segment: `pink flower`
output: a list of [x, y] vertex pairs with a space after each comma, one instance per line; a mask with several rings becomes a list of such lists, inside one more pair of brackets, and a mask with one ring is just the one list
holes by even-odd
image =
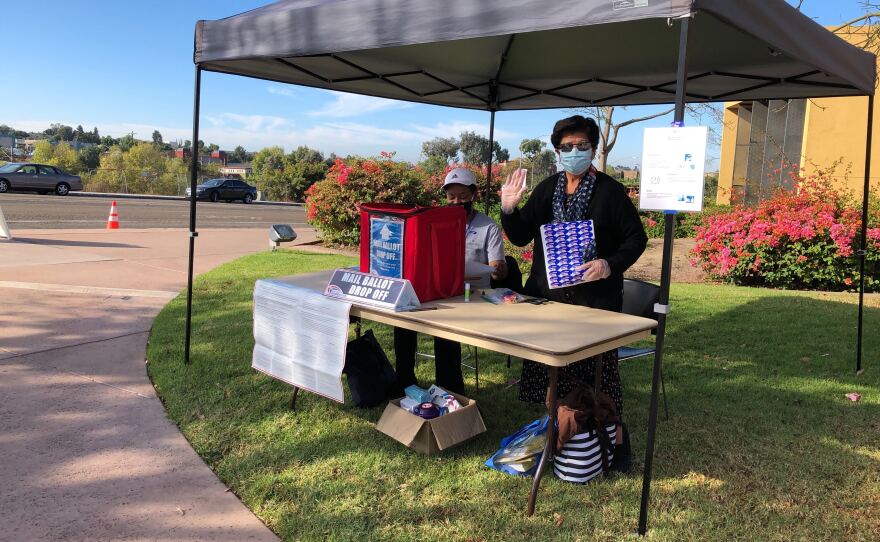
[[854, 280], [850, 277], [846, 277], [843, 281], [845, 285], [849, 286], [852, 285], [853, 281]]

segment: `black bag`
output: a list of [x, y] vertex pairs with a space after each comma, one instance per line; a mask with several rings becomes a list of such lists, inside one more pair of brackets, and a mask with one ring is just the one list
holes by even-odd
[[347, 375], [348, 384], [351, 394], [353, 403], [357, 406], [367, 408], [376, 406], [392, 396], [396, 387], [396, 375], [384, 351], [371, 330], [368, 330], [358, 338], [354, 339], [348, 343], [343, 373]]

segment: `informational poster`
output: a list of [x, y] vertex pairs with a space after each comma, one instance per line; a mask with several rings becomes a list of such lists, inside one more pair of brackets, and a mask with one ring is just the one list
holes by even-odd
[[584, 271], [577, 271], [578, 267], [596, 258], [595, 234], [592, 220], [544, 224], [540, 228], [541, 238], [544, 249], [546, 270], [549, 288], [553, 289], [570, 286], [583, 282]]
[[384, 277], [402, 278], [403, 274], [404, 220], [400, 218], [388, 216], [370, 216], [370, 272]]
[[643, 154], [639, 196], [639, 207], [643, 210], [698, 212], [702, 211], [705, 161], [707, 142], [707, 126], [692, 127], [646, 128], [644, 132]]
[[383, 277], [371, 274], [363, 273], [349, 269], [336, 269], [324, 291], [324, 295], [345, 300], [353, 304], [388, 310], [397, 312], [411, 310], [419, 307], [420, 303], [410, 282], [405, 279]]
[[345, 401], [341, 376], [344, 365], [348, 335], [350, 302], [329, 298], [311, 290], [274, 280], [259, 280], [255, 283], [253, 316], [255, 345], [252, 360], [252, 368], [285, 382], [340, 402]]

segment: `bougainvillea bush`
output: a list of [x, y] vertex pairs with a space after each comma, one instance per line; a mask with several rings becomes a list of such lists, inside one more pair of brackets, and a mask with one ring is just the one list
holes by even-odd
[[[857, 287], [859, 276], [857, 251], [860, 247], [861, 205], [850, 195], [832, 188], [829, 174], [822, 173], [805, 178], [795, 173], [790, 173], [795, 187], [789, 191], [781, 190], [755, 207], [734, 206], [731, 211], [706, 217], [701, 226], [697, 227], [696, 244], [692, 252], [692, 263], [700, 267], [710, 278], [742, 285], [757, 285], [792, 289], [849, 290]], [[875, 204], [870, 212], [865, 277], [866, 291], [880, 291], [880, 212]]]
[[[704, 200], [703, 209], [700, 213], [677, 213], [674, 218], [674, 238], [693, 238], [696, 234], [696, 228], [702, 224], [705, 218], [712, 215], [730, 211], [730, 206], [717, 204]], [[655, 211], [646, 211], [640, 210], [639, 215], [648, 238], [663, 238], [665, 233], [665, 221], [663, 212]], [[639, 191], [637, 187], [628, 189], [628, 194], [634, 205], [639, 209]]]
[[312, 185], [306, 192], [307, 220], [317, 228], [325, 242], [336, 245], [356, 246], [359, 242], [360, 230], [358, 204], [370, 202], [401, 203], [432, 205], [432, 190], [427, 185], [427, 177], [421, 169], [408, 163], [393, 160], [393, 153], [382, 153], [380, 157], [367, 159], [359, 158], [337, 159], [324, 179]]

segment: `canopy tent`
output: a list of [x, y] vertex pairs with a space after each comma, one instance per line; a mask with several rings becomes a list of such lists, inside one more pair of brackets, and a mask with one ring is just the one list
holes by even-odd
[[473, 109], [517, 110], [602, 105], [636, 105], [666, 103], [674, 101], [679, 39], [667, 20], [695, 16], [689, 35], [687, 97], [688, 102], [873, 94], [875, 72], [873, 56], [852, 47], [782, 1], [674, 0], [657, 1], [593, 0], [538, 2], [531, 0], [452, 0], [440, 2], [428, 0], [287, 0], [219, 21], [201, 21], [196, 26], [194, 62], [206, 70], [255, 77], [276, 81], [417, 102]]
[[[676, 104], [675, 122], [682, 123], [685, 102], [848, 96], [869, 96], [868, 131], [864, 193], [857, 362], [860, 370], [867, 202], [876, 64], [875, 56], [849, 45], [781, 0], [560, 0], [556, 2], [529, 0], [284, 0], [222, 20], [196, 23], [194, 61], [196, 65], [193, 130], [193, 157], [197, 152], [201, 71], [205, 70], [295, 84], [429, 104], [490, 111], [490, 150], [492, 146], [495, 111], [616, 105]], [[646, 530], [657, 408], [657, 393], [669, 296], [673, 214], [667, 213], [658, 323], [639, 532]], [[196, 232], [196, 160], [191, 171], [190, 258], [186, 324], [185, 361], [189, 361], [193, 255]], [[532, 514], [536, 484], [528, 504]]]

